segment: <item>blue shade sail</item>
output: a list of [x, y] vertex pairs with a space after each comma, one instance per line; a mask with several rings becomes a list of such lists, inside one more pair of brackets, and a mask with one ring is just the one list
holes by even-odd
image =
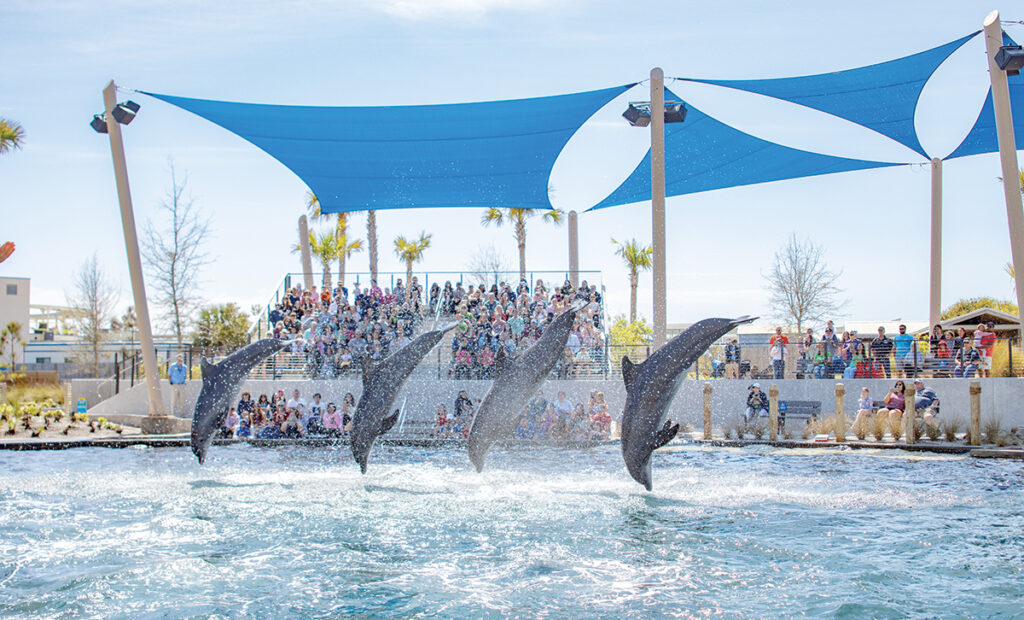
[[[745, 185], [856, 170], [903, 165], [830, 156], [787, 147], [752, 136], [727, 125], [687, 104], [686, 122], [666, 124], [665, 151], [666, 196], [674, 196]], [[650, 151], [628, 178], [611, 194], [590, 210], [651, 200], [651, 164]], [[670, 92], [666, 91], [666, 99], [679, 99]]]
[[[995, 152], [999, 150], [995, 124], [994, 105], [990, 87], [987, 96], [977, 119], [971, 130], [960, 145], [949, 155], [944, 159], [950, 159], [977, 154]], [[1013, 120], [1015, 143], [1018, 150], [1024, 149], [1024, 76], [1019, 74], [1015, 76], [1008, 76], [1008, 82], [1011, 110]], [[1017, 45], [1014, 41], [1004, 33], [1003, 38], [1003, 45]]]
[[932, 49], [899, 59], [859, 68], [807, 76], [774, 79], [728, 80], [687, 79], [694, 82], [710, 84], [757, 93], [809, 107], [867, 127], [890, 138], [928, 158], [918, 139], [914, 125], [915, 110], [923, 87], [934, 72], [951, 54], [981, 31], [977, 31], [960, 39]]
[[509, 207], [551, 209], [547, 183], [556, 158], [573, 134], [601, 107], [634, 85], [630, 84], [596, 91], [528, 99], [443, 105], [380, 107], [322, 107], [267, 105], [206, 100], [145, 93], [196, 114], [236, 134], [268, 153], [300, 177], [318, 197], [323, 213], [422, 207]]

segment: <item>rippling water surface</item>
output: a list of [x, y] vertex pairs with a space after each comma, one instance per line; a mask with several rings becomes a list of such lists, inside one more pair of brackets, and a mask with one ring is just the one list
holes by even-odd
[[276, 448], [215, 447], [202, 469], [187, 449], [85, 449], [0, 455], [0, 616], [29, 618], [92, 615], [107, 617], [417, 615], [452, 617], [637, 617], [723, 614], [750, 617], [789, 615], [864, 617], [1020, 615], [1024, 606], [1024, 475], [1021, 463], [887, 452], [839, 452], [680, 448], [656, 455], [653, 494], [628, 478], [616, 445], [581, 452], [543, 449], [492, 450], [485, 473], [476, 474], [463, 451], [378, 448], [364, 477], [346, 449]]

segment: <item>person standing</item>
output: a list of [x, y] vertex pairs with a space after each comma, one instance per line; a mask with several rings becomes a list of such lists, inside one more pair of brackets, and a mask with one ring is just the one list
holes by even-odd
[[769, 355], [773, 368], [775, 379], [783, 379], [785, 372], [785, 365], [786, 357], [788, 352], [786, 346], [785, 335], [780, 338], [775, 338], [769, 348]]
[[741, 355], [741, 350], [737, 338], [733, 338], [725, 347], [726, 378], [731, 379], [737, 379], [739, 376], [739, 371]]
[[183, 363], [183, 355], [177, 354], [175, 363], [168, 367], [168, 378], [171, 389], [171, 412], [173, 416], [180, 417], [184, 417], [183, 412], [185, 400], [184, 388], [188, 373], [188, 369]]
[[870, 348], [872, 357], [880, 362], [884, 370], [885, 378], [890, 378], [891, 371], [889, 357], [893, 349], [893, 341], [886, 334], [883, 326], [879, 326], [877, 331], [878, 336], [871, 341]]
[[991, 373], [995, 344], [997, 336], [994, 331], [994, 323], [990, 322], [986, 324], [979, 324], [974, 334], [974, 347], [978, 351], [982, 358], [982, 363], [979, 373], [979, 377], [990, 377]]
[[906, 378], [907, 371], [913, 369], [915, 365], [912, 354], [912, 348], [914, 345], [914, 338], [907, 331], [906, 325], [902, 324], [899, 327], [899, 334], [893, 338], [895, 353], [896, 370], [897, 368], [900, 378]]

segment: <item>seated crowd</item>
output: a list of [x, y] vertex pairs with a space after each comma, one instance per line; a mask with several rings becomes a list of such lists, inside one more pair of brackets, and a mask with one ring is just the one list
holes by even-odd
[[268, 315], [273, 337], [294, 340], [289, 352], [305, 354], [307, 374], [313, 378], [336, 378], [359, 366], [364, 358], [377, 361], [412, 341], [428, 312], [459, 320], [452, 343], [449, 376], [460, 379], [490, 379], [499, 350], [514, 357], [534, 343], [547, 325], [578, 299], [588, 302], [577, 318], [567, 343], [564, 356], [553, 372], [559, 378], [574, 377], [580, 365], [603, 360], [602, 312], [600, 291], [583, 281], [577, 289], [568, 281], [550, 292], [539, 279], [532, 293], [525, 280], [514, 290], [505, 282], [489, 287], [446, 283], [443, 289], [434, 283], [425, 304], [423, 290], [415, 275], [407, 288], [399, 278], [394, 289], [380, 289], [375, 280], [364, 290], [356, 282], [351, 292], [344, 286], [321, 290], [293, 287]]
[[[603, 392], [591, 391], [587, 403], [572, 403], [563, 391], [558, 391], [556, 399], [548, 401], [540, 390], [524, 409], [513, 436], [520, 440], [561, 440], [584, 441], [609, 438], [612, 420]], [[454, 415], [449, 417], [443, 404], [438, 406], [435, 433], [437, 438], [456, 438], [468, 436], [473, 414], [473, 403], [463, 390], [456, 401]]]
[[278, 390], [269, 397], [263, 393], [255, 401], [249, 392], [243, 392], [236, 408], [231, 406], [221, 431], [222, 436], [263, 439], [294, 438], [310, 436], [337, 437], [347, 436], [356, 405], [355, 397], [350, 392], [344, 395], [340, 407], [333, 402], [324, 402], [320, 394], [314, 394], [312, 400], [307, 402], [300, 394], [299, 390], [294, 390], [290, 399], [286, 396], [283, 390]]
[[425, 313], [422, 288], [414, 275], [407, 290], [401, 278], [397, 280], [394, 290], [380, 289], [375, 280], [363, 290], [357, 282], [353, 287], [351, 303], [348, 288], [339, 285], [332, 290], [323, 289], [318, 295], [316, 288], [304, 291], [298, 286], [292, 288], [269, 314], [274, 338], [295, 339], [289, 352], [305, 354], [308, 374], [313, 378], [333, 378], [344, 374], [365, 357], [375, 360], [383, 359], [392, 351], [410, 342]]
[[550, 290], [538, 279], [532, 293], [527, 282], [523, 280], [514, 291], [509, 284], [492, 285], [489, 290], [484, 286], [463, 290], [461, 283], [453, 287], [450, 282], [431, 291], [431, 302], [441, 303], [441, 313], [453, 315], [459, 322], [451, 347], [452, 358], [449, 367], [449, 376], [459, 379], [491, 379], [499, 351], [513, 358], [535, 343], [547, 326], [577, 300], [588, 302], [578, 315], [568, 339], [563, 356], [552, 372], [556, 378], [573, 378], [590, 363], [603, 361], [604, 345], [601, 322], [602, 310], [600, 292], [583, 280], [577, 289], [568, 280], [559, 288]]

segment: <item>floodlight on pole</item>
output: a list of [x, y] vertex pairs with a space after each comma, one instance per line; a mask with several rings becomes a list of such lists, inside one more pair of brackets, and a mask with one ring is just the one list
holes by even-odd
[[1024, 51], [1020, 45], [1014, 46], [1005, 46], [1001, 47], [994, 57], [996, 64], [1010, 76], [1018, 75], [1022, 67], [1024, 67]]
[[97, 133], [106, 134], [108, 133], [107, 122], [104, 114], [96, 114], [91, 121], [90, 125]]
[[664, 101], [664, 77], [660, 67], [651, 70], [651, 102], [631, 102], [623, 116], [634, 127], [651, 127], [651, 145], [650, 154], [652, 181], [652, 263], [653, 309], [652, 315], [653, 331], [653, 343], [656, 348], [662, 346], [667, 341], [667, 310], [666, 303], [667, 293], [665, 225], [665, 177], [664, 124], [683, 122], [686, 116], [686, 107], [682, 101]]
[[130, 124], [135, 117], [141, 106], [132, 100], [117, 104], [112, 113], [113, 117], [118, 123], [126, 125]]

